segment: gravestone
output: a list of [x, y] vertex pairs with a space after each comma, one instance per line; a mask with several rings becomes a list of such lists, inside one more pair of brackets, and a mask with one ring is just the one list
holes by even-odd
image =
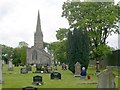
[[42, 65], [38, 64], [36, 64], [36, 69], [35, 73], [40, 73], [42, 68]]
[[58, 72], [55, 72], [51, 73], [51, 79], [61, 79], [61, 74]]
[[106, 69], [102, 72], [98, 74], [98, 84], [97, 88], [115, 88], [115, 79], [114, 81], [115, 77], [114, 73], [113, 73], [111, 68], [108, 68]]
[[28, 72], [26, 68], [21, 68], [21, 74], [27, 74]]
[[0, 85], [2, 82], [2, 60], [0, 60]]
[[2, 62], [3, 66], [5, 63], [5, 61], [3, 59]]
[[9, 60], [8, 67], [8, 71], [12, 71], [13, 70], [12, 61], [13, 60]]
[[37, 76], [39, 75], [33, 77], [33, 84], [36, 85], [42, 85], [42, 76]]
[[80, 77], [81, 70], [81, 66], [79, 62], [78, 61], [75, 65], [75, 75], [73, 76], [78, 77], [79, 76]]
[[32, 71], [32, 67], [30, 66], [26, 66], [27, 71]]
[[64, 63], [62, 63], [62, 70], [66, 70], [66, 64]]
[[53, 70], [57, 70], [57, 64], [55, 64], [53, 68], [55, 69]]
[[22, 88], [22, 90], [36, 90], [38, 89], [31, 86], [27, 86], [27, 87]]
[[47, 72], [50, 73], [51, 73], [52, 69], [50, 66], [47, 66]]
[[96, 72], [100, 72], [100, 68], [99, 61], [96, 61]]

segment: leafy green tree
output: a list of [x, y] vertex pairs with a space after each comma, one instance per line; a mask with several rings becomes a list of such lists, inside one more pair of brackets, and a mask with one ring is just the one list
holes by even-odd
[[64, 28], [58, 28], [60, 29], [55, 32], [57, 32], [56, 37], [58, 41], [56, 42], [51, 43], [49, 46], [50, 51], [53, 55], [54, 57], [54, 61], [56, 61], [56, 60], [61, 62], [62, 64], [63, 62], [66, 63], [66, 41], [67, 37], [68, 29]]
[[59, 42], [58, 40], [58, 42], [54, 42], [50, 44], [50, 50], [51, 54], [53, 54], [54, 59], [54, 63], [56, 60], [62, 62], [60, 63], [66, 62], [66, 44], [65, 46], [66, 42], [66, 41]]
[[[97, 52], [99, 48], [105, 45], [106, 47], [106, 40], [108, 36], [109, 36], [113, 33], [118, 33], [118, 25], [115, 23], [117, 23], [120, 16], [119, 17], [118, 13], [120, 9], [120, 8], [112, 2], [79, 2], [80, 3], [76, 2], [65, 1], [62, 8], [63, 9], [62, 16], [66, 18], [68, 20], [70, 27], [70, 29], [80, 28], [86, 31], [87, 31], [88, 34], [90, 39], [90, 47], [92, 55], [94, 55], [94, 59], [98, 60], [105, 54], [101, 52], [99, 53]], [[107, 50], [109, 51], [108, 48]], [[103, 48], [102, 50], [104, 50]]]
[[21, 64], [20, 55], [20, 48], [14, 48], [13, 53], [14, 53], [13, 56], [13, 64], [18, 65], [20, 62]]
[[26, 53], [27, 47], [25, 46], [22, 47], [14, 48], [13, 55], [13, 64], [17, 64], [16, 65], [20, 63], [26, 64]]
[[57, 40], [62, 41], [62, 40], [66, 40], [67, 38], [68, 29], [64, 28], [59, 28], [59, 30], [55, 31], [58, 33], [56, 34]]
[[12, 59], [13, 52], [13, 48], [5, 45], [2, 45], [2, 58], [7, 64], [9, 60]]
[[23, 46], [25, 47], [21, 47], [20, 50], [20, 59], [21, 63], [26, 64], [26, 53], [27, 47]]

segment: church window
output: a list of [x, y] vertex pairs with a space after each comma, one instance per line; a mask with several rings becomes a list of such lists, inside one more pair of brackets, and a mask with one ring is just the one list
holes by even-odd
[[35, 49], [32, 54], [32, 60], [37, 60], [37, 51]]

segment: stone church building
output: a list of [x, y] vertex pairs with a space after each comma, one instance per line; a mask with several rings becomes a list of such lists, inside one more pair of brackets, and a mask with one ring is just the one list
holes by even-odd
[[41, 24], [39, 12], [38, 10], [37, 24], [36, 27], [36, 32], [34, 34], [34, 46], [30, 47], [32, 48], [27, 48], [27, 53], [26, 57], [27, 55], [26, 60], [27, 58], [26, 63], [29, 64], [40, 64], [44, 65], [47, 64], [51, 65], [51, 56], [44, 50], [43, 41], [43, 34], [41, 30]]

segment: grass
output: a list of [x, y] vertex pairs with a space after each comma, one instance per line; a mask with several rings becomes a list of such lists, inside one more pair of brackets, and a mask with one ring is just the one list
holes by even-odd
[[[22, 88], [27, 86], [31, 86], [39, 88], [96, 88], [97, 86], [97, 82], [98, 80], [96, 75], [95, 74], [95, 68], [88, 68], [88, 72], [86, 73], [89, 73], [91, 76], [91, 80], [82, 80], [78, 77], [74, 77], [74, 73], [73, 75], [69, 70], [61, 70], [61, 67], [58, 67], [58, 72], [60, 72], [62, 76], [62, 79], [60, 80], [51, 80], [50, 78], [50, 74], [47, 74], [43, 73], [45, 74], [38, 73], [38, 74], [30, 72], [27, 74], [20, 74], [20, 68], [22, 68], [21, 66], [19, 67], [14, 67], [14, 70], [12, 71], [8, 71], [7, 68], [6, 64], [3, 68], [3, 79], [4, 83], [2, 84], [2, 88]], [[43, 85], [39, 86], [36, 86], [32, 85], [33, 76], [35, 76], [38, 75], [42, 76], [43, 80]], [[115, 78], [116, 84], [117, 88], [118, 86], [118, 78]], [[113, 72], [117, 75], [118, 74], [117, 71], [115, 71]], [[33, 71], [35, 71], [35, 69], [33, 66]]]

